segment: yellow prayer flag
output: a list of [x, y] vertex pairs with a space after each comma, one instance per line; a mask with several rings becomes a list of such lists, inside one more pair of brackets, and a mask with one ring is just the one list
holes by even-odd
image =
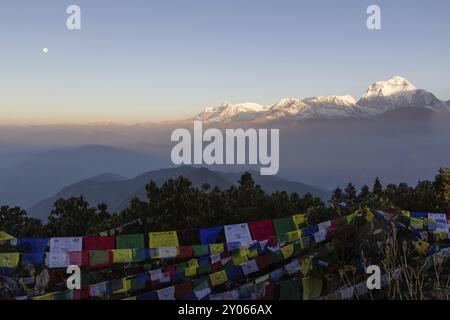
[[16, 239], [13, 236], [3, 231], [0, 231], [0, 241], [6, 241]]
[[193, 277], [197, 275], [197, 267], [195, 266], [192, 266], [185, 268], [185, 276], [188, 277]]
[[232, 257], [233, 263], [235, 266], [239, 265], [248, 261], [248, 248], [242, 248], [239, 252], [235, 253]]
[[294, 245], [292, 244], [290, 244], [282, 248], [281, 249], [282, 254], [284, 258], [284, 259], [288, 259], [290, 257], [294, 254]]
[[424, 228], [424, 224], [422, 219], [416, 218], [410, 218], [410, 223], [411, 227], [415, 228], [416, 229], [422, 229]]
[[321, 278], [313, 278], [309, 277], [307, 278], [303, 278], [302, 280], [303, 292], [303, 300], [313, 300], [321, 296], [323, 281]]
[[269, 280], [270, 278], [269, 274], [266, 274], [256, 279], [255, 280], [255, 284], [258, 284]]
[[416, 249], [419, 253], [424, 254], [426, 254], [428, 250], [429, 246], [429, 243], [425, 241], [421, 240], [419, 241], [418, 241], [416, 245]]
[[298, 230], [301, 226], [302, 225], [307, 222], [307, 218], [305, 214], [297, 214], [292, 217], [294, 223]]
[[224, 244], [222, 243], [218, 243], [220, 244], [211, 244], [210, 247], [210, 253], [213, 254], [218, 254], [224, 252]]
[[249, 249], [247, 253], [247, 257], [250, 259], [252, 259], [256, 258], [259, 254], [257, 249], [256, 248], [251, 250]]
[[128, 297], [121, 300], [131, 300], [132, 301], [137, 300], [137, 297], [135, 296], [131, 297]]
[[408, 217], [410, 217], [410, 211], [404, 210], [402, 210], [402, 215]]
[[188, 265], [189, 267], [193, 267], [197, 268], [198, 266], [198, 260], [196, 259], [192, 259], [188, 261]]
[[9, 268], [14, 268], [18, 266], [20, 257], [20, 253], [0, 253], [0, 267]]
[[436, 232], [434, 233], [438, 239], [443, 240], [447, 239], [448, 237], [448, 236], [447, 232]]
[[290, 243], [300, 240], [301, 236], [301, 230], [298, 230], [290, 232], [288, 234], [288, 242]]
[[366, 210], [366, 219], [369, 223], [370, 222], [373, 220], [374, 216], [373, 212], [371, 210], [367, 209]]
[[133, 262], [132, 251], [131, 249], [115, 249], [117, 250], [113, 250], [113, 263], [115, 264]]
[[55, 300], [54, 299], [54, 293], [50, 293], [45, 295], [33, 297], [32, 300], [43, 301]]
[[177, 236], [177, 232], [175, 231], [170, 231], [166, 232], [153, 232], [149, 234], [149, 248], [168, 247], [179, 247], [178, 237]]
[[306, 277], [312, 269], [312, 260], [309, 256], [308, 258], [305, 258], [301, 263], [300, 270], [303, 275], [304, 276]]
[[217, 272], [210, 275], [210, 279], [212, 286], [217, 286], [225, 283], [228, 281], [226, 273], [223, 269], [222, 271]]
[[132, 279], [122, 278], [122, 288], [119, 289], [114, 291], [113, 294], [116, 294], [125, 293], [131, 290], [132, 284]]
[[349, 224], [355, 219], [359, 212], [360, 211], [357, 211], [352, 214], [347, 216], [347, 223]]

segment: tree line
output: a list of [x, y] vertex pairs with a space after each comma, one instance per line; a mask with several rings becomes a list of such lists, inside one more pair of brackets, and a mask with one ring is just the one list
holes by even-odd
[[153, 180], [144, 187], [148, 198], [144, 201], [137, 198], [131, 200], [128, 208], [119, 213], [110, 213], [106, 204], [91, 207], [83, 196], [56, 200], [46, 223], [27, 215], [26, 211], [18, 207], [0, 206], [0, 229], [17, 237], [39, 237], [91, 235], [123, 225], [131, 221], [139, 220], [140, 223], [133, 224], [124, 228], [123, 233], [139, 233], [151, 231], [198, 229], [204, 227], [237, 223], [247, 221], [280, 218], [300, 213], [306, 213], [309, 223], [315, 223], [350, 213], [362, 208], [401, 210], [450, 213], [450, 169], [440, 169], [433, 181], [419, 181], [414, 188], [405, 183], [383, 185], [378, 177], [371, 187], [365, 185], [359, 191], [351, 182], [344, 188], [336, 187], [328, 203], [308, 193], [302, 196], [298, 194], [281, 191], [268, 194], [260, 186], [255, 184], [250, 173], [244, 173], [237, 185], [224, 190], [205, 184], [200, 188], [195, 188], [189, 180], [181, 176], [176, 179], [169, 179], [159, 187]]

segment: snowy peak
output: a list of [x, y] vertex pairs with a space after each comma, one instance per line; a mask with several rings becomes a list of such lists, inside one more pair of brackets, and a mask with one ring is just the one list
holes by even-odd
[[377, 82], [371, 86], [362, 97], [357, 104], [365, 108], [370, 115], [377, 115], [393, 109], [403, 107], [412, 108], [426, 108], [435, 111], [450, 111], [446, 103], [438, 99], [431, 93], [421, 89], [418, 89], [403, 77], [397, 76], [385, 81]]
[[352, 96], [348, 95], [344, 96], [328, 96], [310, 97], [303, 100], [306, 103], [312, 105], [328, 105], [333, 106], [331, 105], [344, 106], [352, 106], [356, 105], [356, 101]]
[[366, 92], [362, 97], [362, 99], [369, 99], [375, 97], [387, 97], [400, 94], [409, 94], [415, 91], [416, 89], [409, 81], [402, 77], [398, 76], [395, 76], [385, 81], [380, 81], [375, 83], [370, 86]]
[[217, 122], [245, 120], [251, 120], [255, 118], [260, 112], [264, 112], [268, 109], [267, 107], [259, 104], [250, 102], [237, 104], [233, 104], [227, 101], [226, 101], [218, 107], [214, 108], [208, 107], [199, 115], [195, 118], [198, 120], [213, 122]]
[[439, 100], [432, 93], [417, 88], [406, 79], [399, 76], [395, 76], [387, 80], [376, 82], [370, 86], [358, 102], [350, 95], [338, 96], [327, 96], [309, 97], [302, 100], [294, 98], [283, 99], [270, 107], [251, 102], [235, 104], [225, 102], [217, 108], [207, 108], [195, 119], [210, 122], [253, 121], [260, 123], [278, 121], [304, 120], [315, 119], [326, 119], [369, 118], [397, 108], [424, 108], [440, 112], [450, 112], [450, 103]]

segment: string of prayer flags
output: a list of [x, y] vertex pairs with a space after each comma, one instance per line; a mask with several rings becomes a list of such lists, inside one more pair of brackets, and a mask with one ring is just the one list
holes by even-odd
[[176, 231], [170, 231], [166, 232], [153, 232], [149, 234], [149, 247], [151, 248], [166, 247], [178, 247], [179, 243], [177, 233]]
[[224, 227], [226, 240], [229, 243], [233, 243], [235, 242], [240, 243], [241, 246], [246, 246], [252, 243], [253, 241], [251, 237], [250, 231], [247, 223], [243, 223], [245, 224], [240, 224], [228, 225]]
[[226, 272], [223, 270], [212, 274], [209, 276], [212, 286], [218, 286], [223, 284], [227, 282], [228, 280]]
[[275, 219], [273, 220], [273, 224], [276, 234], [277, 235], [282, 236], [280, 235], [288, 234], [289, 232], [297, 230], [296, 224], [295, 226], [292, 216], [287, 218], [281, 218]]
[[130, 235], [122, 235], [116, 236], [116, 249], [128, 249], [145, 248], [145, 243], [144, 234], [134, 234]]
[[83, 248], [85, 251], [104, 250], [111, 250], [115, 249], [115, 237], [113, 236], [89, 236], [91, 237], [87, 237], [83, 238]]
[[272, 220], [263, 220], [261, 221], [257, 221], [249, 222], [248, 224], [251, 234], [252, 239], [257, 241], [261, 241], [269, 239], [275, 236], [275, 231], [272, 222]]
[[219, 236], [222, 230], [222, 225], [218, 227], [207, 228], [201, 229], [199, 231], [200, 239], [200, 243], [203, 245], [213, 244], [216, 243]]

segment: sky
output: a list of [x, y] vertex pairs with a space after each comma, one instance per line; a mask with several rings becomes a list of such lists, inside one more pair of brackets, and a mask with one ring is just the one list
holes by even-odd
[[[405, 77], [417, 87], [431, 91], [443, 100], [450, 100], [450, 42], [448, 36], [450, 29], [450, 1], [386, 0], [317, 0], [311, 1], [289, 0], [94, 0], [1, 0], [0, 5], [0, 124], [38, 124], [111, 122], [130, 123], [180, 119], [193, 116], [206, 107], [219, 105], [225, 100], [237, 103], [249, 101], [270, 105], [283, 98], [325, 95], [353, 95], [357, 100], [373, 82], [399, 75]], [[73, 3], [81, 7], [82, 30], [66, 29], [66, 8]], [[367, 8], [372, 3], [381, 7], [382, 30], [371, 30], [366, 28]]]

